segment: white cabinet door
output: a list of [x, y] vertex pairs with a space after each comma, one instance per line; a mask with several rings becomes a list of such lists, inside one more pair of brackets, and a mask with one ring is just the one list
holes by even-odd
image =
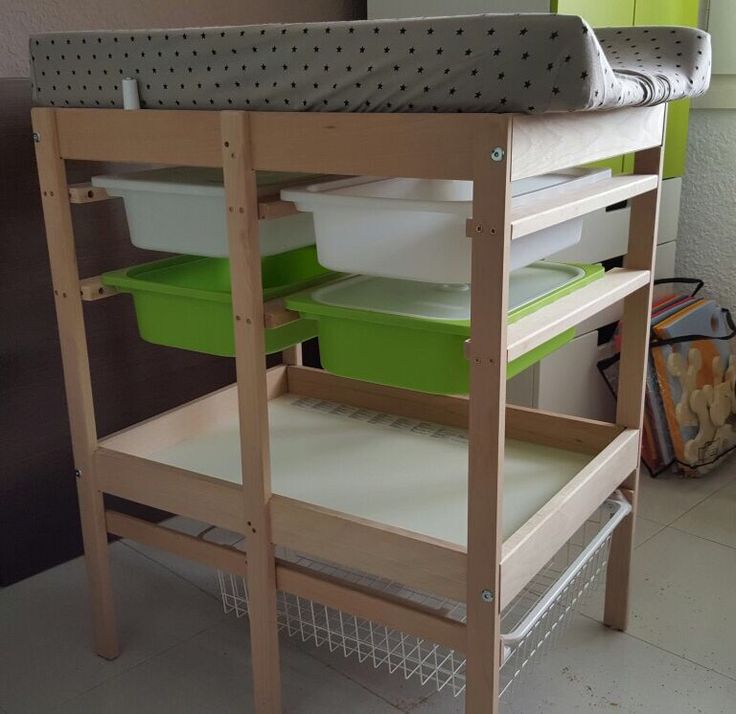
[[459, 15], [489, 12], [549, 12], [550, 4], [549, 0], [367, 0], [368, 19], [378, 19], [407, 17]]

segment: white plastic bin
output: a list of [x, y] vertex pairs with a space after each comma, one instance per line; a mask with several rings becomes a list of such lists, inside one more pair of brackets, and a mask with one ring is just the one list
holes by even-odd
[[[92, 184], [106, 189], [109, 195], [124, 199], [131, 240], [138, 247], [160, 251], [214, 257], [228, 257], [225, 200], [222, 171], [217, 169], [182, 167], [171, 167], [124, 174], [96, 176], [92, 178]], [[312, 215], [305, 213], [266, 221], [259, 221], [261, 254], [265, 256], [277, 254], [315, 243]], [[294, 175], [258, 173], [258, 187], [282, 183]]]
[[[294, 202], [299, 210], [313, 212], [319, 261], [324, 266], [337, 271], [436, 283], [460, 284], [470, 282], [470, 242], [466, 236], [465, 224], [472, 212], [472, 181], [357, 177], [280, 191], [282, 198]], [[511, 249], [511, 270], [518, 269], [577, 243], [581, 236], [582, 218], [577, 218], [513, 241]], [[574, 169], [520, 180], [512, 184], [513, 196], [521, 196], [537, 191], [547, 194], [571, 183], [590, 183], [611, 175], [608, 169]]]

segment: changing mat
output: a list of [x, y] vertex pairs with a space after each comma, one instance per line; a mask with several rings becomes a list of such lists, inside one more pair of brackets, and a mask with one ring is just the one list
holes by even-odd
[[34, 103], [44, 106], [121, 107], [121, 80], [127, 77], [138, 79], [141, 106], [150, 108], [227, 109], [351, 112], [544, 112], [590, 110], [653, 104], [701, 94], [709, 87], [711, 61], [710, 36], [701, 30], [679, 27], [606, 28], [594, 31], [581, 17], [550, 14], [480, 15], [450, 17], [166, 30], [56, 33], [32, 36], [30, 42]]

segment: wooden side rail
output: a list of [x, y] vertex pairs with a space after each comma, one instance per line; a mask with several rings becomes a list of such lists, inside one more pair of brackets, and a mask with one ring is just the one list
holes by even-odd
[[[278, 589], [366, 619], [374, 620], [415, 636], [433, 641], [458, 651], [465, 650], [465, 625], [444, 616], [439, 612], [384, 593], [379, 594], [333, 577], [321, 575], [279, 559], [276, 565], [276, 579]], [[106, 510], [106, 520], [108, 532], [238, 576], [246, 577], [247, 571], [247, 554], [233, 547], [213, 543], [161, 526], [111, 510]]]

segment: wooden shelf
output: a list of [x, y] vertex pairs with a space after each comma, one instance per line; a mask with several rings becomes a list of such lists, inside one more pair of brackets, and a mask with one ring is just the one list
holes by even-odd
[[508, 361], [514, 360], [558, 335], [569, 328], [573, 327], [638, 290], [647, 286], [650, 278], [650, 271], [616, 268], [608, 272], [600, 279], [565, 296], [508, 326], [507, 337], [507, 349]]
[[609, 206], [656, 189], [658, 184], [658, 175], [631, 175], [629, 176], [614, 176], [587, 184], [563, 186], [542, 194], [535, 192], [514, 198], [511, 205], [511, 236], [513, 240]]

